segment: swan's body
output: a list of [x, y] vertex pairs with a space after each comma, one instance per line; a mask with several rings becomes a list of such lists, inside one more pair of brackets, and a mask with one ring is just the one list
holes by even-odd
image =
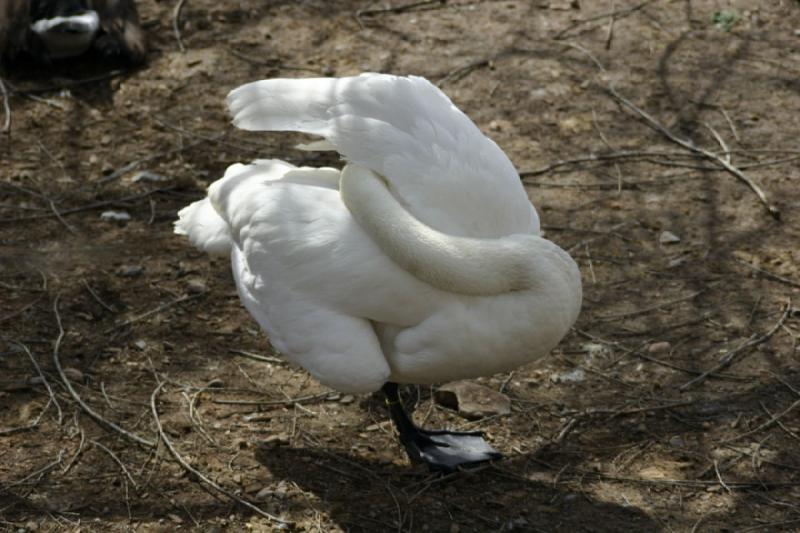
[[295, 130], [324, 136], [349, 162], [345, 170], [298, 168], [277, 160], [230, 166], [224, 177], [210, 186], [209, 197], [182, 210], [176, 230], [209, 252], [230, 253], [241, 299], [280, 351], [325, 384], [346, 392], [377, 391], [385, 382], [431, 383], [479, 376], [509, 370], [545, 354], [554, 347], [576, 319], [581, 297], [579, 271], [566, 253], [538, 235], [538, 219], [509, 160], [440, 91], [421, 78], [364, 75], [356, 78], [261, 81], [243, 86], [228, 96], [235, 124], [246, 129]]
[[330, 168], [300, 168], [275, 160], [233, 165], [210, 187], [208, 197], [181, 210], [175, 232], [187, 235], [193, 244], [212, 253], [230, 254], [236, 283], [244, 305], [266, 331], [275, 347], [326, 385], [345, 392], [371, 392], [390, 382], [425, 384], [487, 375], [515, 368], [550, 352], [578, 317], [581, 299], [580, 273], [568, 253], [539, 236], [539, 220], [522, 187], [517, 172], [504, 153], [435, 87], [422, 78], [367, 74], [351, 78], [259, 81], [235, 89], [227, 99], [236, 125], [244, 129], [300, 131], [325, 137], [313, 146], [338, 150], [347, 163], [343, 171]]

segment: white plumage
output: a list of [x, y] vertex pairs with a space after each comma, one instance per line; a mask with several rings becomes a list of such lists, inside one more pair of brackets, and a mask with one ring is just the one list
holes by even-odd
[[544, 355], [556, 345], [577, 318], [581, 300], [580, 271], [566, 252], [539, 236], [539, 220], [509, 159], [440, 90], [422, 78], [368, 74], [340, 79], [265, 80], [245, 85], [231, 92], [227, 101], [237, 127], [251, 130], [296, 131], [322, 136], [326, 142], [310, 148], [335, 148], [347, 162], [344, 171], [331, 168], [298, 168], [277, 159], [230, 166], [222, 179], [210, 185], [208, 197], [181, 210], [175, 233], [187, 235], [195, 246], [213, 253], [230, 254], [236, 283], [244, 305], [287, 359], [300, 364], [322, 383], [345, 392], [372, 392], [388, 381], [403, 383], [433, 383], [504, 372]]

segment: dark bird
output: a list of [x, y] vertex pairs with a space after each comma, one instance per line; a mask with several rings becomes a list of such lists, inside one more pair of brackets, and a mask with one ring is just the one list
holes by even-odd
[[105, 59], [132, 64], [139, 64], [145, 59], [146, 45], [134, 0], [0, 0], [0, 62], [7, 64], [28, 60], [48, 64], [55, 60], [78, 56], [93, 50]]

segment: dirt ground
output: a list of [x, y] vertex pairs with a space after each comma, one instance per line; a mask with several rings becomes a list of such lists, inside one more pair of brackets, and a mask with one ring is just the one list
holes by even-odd
[[[354, 1], [186, 0], [178, 21], [183, 52], [173, 30], [174, 2], [149, 0], [138, 3], [151, 46], [146, 67], [108, 74], [100, 66], [74, 63], [31, 75], [8, 73], [11, 131], [0, 137], [0, 527], [12, 531], [269, 531], [283, 528], [301, 531], [800, 531], [800, 312], [799, 229], [800, 5], [795, 1], [463, 1], [402, 3]], [[349, 75], [364, 71], [420, 74], [436, 82], [515, 161], [550, 238], [571, 251], [584, 272], [584, 308], [575, 328], [549, 357], [509, 374], [477, 380], [509, 396], [513, 413], [471, 422], [432, 402], [430, 388], [406, 390], [426, 426], [482, 430], [506, 459], [475, 472], [439, 477], [407, 462], [379, 397], [336, 395], [279, 359], [238, 302], [227, 263], [195, 251], [171, 230], [177, 212], [234, 162], [271, 156], [309, 165], [336, 164], [330, 157], [293, 151], [300, 136], [236, 132], [227, 119], [223, 96], [240, 83], [273, 76]], [[166, 447], [164, 436], [182, 460], [229, 493], [289, 523], [283, 525], [227, 497], [183, 469]], [[54, 354], [74, 392], [105, 423], [98, 423], [76, 402], [56, 368]], [[778, 222], [745, 181], [749, 178], [781, 215]], [[100, 218], [108, 210], [127, 212], [127, 224]]]

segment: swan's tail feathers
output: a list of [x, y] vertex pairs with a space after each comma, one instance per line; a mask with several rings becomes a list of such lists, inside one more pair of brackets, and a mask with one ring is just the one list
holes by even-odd
[[346, 83], [347, 79], [319, 78], [305, 79], [275, 79], [258, 81], [242, 85], [228, 94], [227, 103], [235, 126], [241, 129], [255, 131], [300, 131], [311, 134], [324, 135], [328, 130], [329, 109], [337, 99], [335, 95], [342, 90], [336, 86]]
[[186, 235], [194, 246], [208, 253], [216, 255], [226, 255], [230, 254], [233, 241], [229, 225], [217, 212], [208, 198], [193, 203], [178, 212], [179, 219], [175, 223], [174, 233], [181, 235]]

